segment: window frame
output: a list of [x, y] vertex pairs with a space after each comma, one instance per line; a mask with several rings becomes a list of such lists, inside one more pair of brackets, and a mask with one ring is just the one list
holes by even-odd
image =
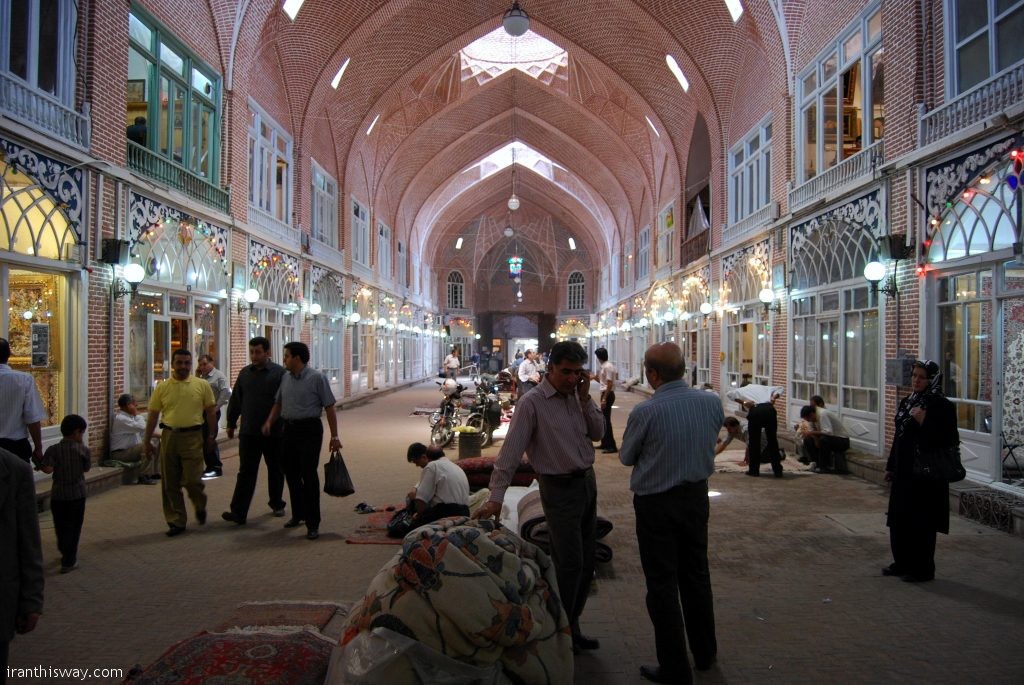
[[[249, 206], [261, 211], [276, 221], [288, 226], [292, 224], [294, 157], [294, 144], [291, 136], [254, 100], [249, 99], [250, 116], [248, 129], [249, 163]], [[286, 165], [284, 177], [279, 185], [275, 179], [280, 160]], [[269, 131], [269, 138], [260, 133], [264, 127]], [[280, 199], [276, 191], [281, 186]], [[281, 151], [282, 141], [285, 147]]]
[[571, 311], [584, 310], [585, 306], [585, 278], [581, 271], [572, 271], [567, 280], [567, 309]]
[[319, 164], [315, 160], [311, 159], [310, 201], [311, 205], [311, 234], [314, 239], [335, 249], [338, 249], [338, 185], [336, 180]]
[[639, 281], [646, 278], [650, 275], [651, 228], [648, 224], [637, 234], [636, 267], [636, 280]]
[[465, 309], [465, 281], [460, 271], [456, 270], [449, 271], [446, 281], [447, 289], [446, 305], [448, 309]]
[[369, 229], [369, 212], [367, 207], [354, 197], [350, 201], [352, 238], [352, 262], [369, 268], [369, 244], [370, 240]]
[[[10, 56], [12, 46], [10, 41], [11, 19], [11, 0], [0, 0], [0, 27], [2, 31], [0, 43], [9, 49], [0, 51], [0, 71], [25, 84], [32, 90], [55, 100], [68, 107], [73, 107], [75, 91], [75, 74], [74, 69], [75, 37], [77, 22], [77, 3], [73, 0], [59, 0], [58, 15], [58, 37], [53, 48], [56, 54], [55, 91], [51, 92], [40, 88], [38, 83], [40, 45], [33, 44], [39, 42], [40, 0], [29, 0], [29, 30], [26, 37], [26, 74], [24, 78], [11, 71]], [[13, 0], [22, 2], [26, 0]]]
[[[997, 16], [996, 0], [984, 0], [986, 7], [986, 21], [983, 26], [961, 40], [957, 39], [957, 18], [959, 2], [970, 1], [977, 6], [979, 0], [945, 0], [946, 20], [945, 24], [946, 40], [946, 100], [953, 100], [982, 86], [994, 78], [1020, 64], [1024, 58], [1002, 68], [998, 68], [997, 24], [1015, 13], [1024, 11], [1024, 0], [1020, 0]], [[959, 81], [959, 55], [962, 48], [979, 38], [983, 34], [987, 36], [988, 50], [988, 75], [967, 88], [961, 88]]]
[[381, 221], [377, 220], [377, 260], [379, 277], [387, 281], [392, 281], [393, 277], [393, 261], [391, 248], [392, 236], [391, 228]]
[[[728, 154], [729, 175], [728, 196], [728, 219], [731, 226], [771, 203], [771, 168], [773, 117], [770, 112], [731, 148]], [[750, 146], [756, 142], [756, 149], [752, 151]], [[743, 158], [737, 163], [737, 157], [741, 153]]]

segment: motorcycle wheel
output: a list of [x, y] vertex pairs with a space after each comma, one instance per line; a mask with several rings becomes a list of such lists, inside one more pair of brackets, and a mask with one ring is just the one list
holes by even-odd
[[466, 425], [472, 427], [477, 428], [483, 436], [481, 442], [481, 448], [486, 447], [492, 442], [492, 430], [486, 420], [481, 413], [473, 413], [466, 420]]
[[431, 443], [436, 446], [441, 447], [446, 447], [452, 442], [454, 435], [453, 427], [447, 421], [439, 421], [433, 428], [431, 432]]

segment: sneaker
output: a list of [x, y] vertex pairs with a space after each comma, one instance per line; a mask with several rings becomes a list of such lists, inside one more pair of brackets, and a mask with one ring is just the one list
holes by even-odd
[[229, 511], [227, 511], [222, 513], [222, 519], [226, 521], [234, 523], [240, 526], [246, 524], [246, 518], [240, 517]]
[[202, 476], [202, 480], [208, 480], [217, 478], [222, 477], [222, 470], [216, 469], [211, 469], [204, 472]]
[[196, 510], [196, 516], [197, 522], [201, 525], [205, 524], [207, 520], [207, 512], [204, 508], [204, 510]]
[[79, 563], [77, 562], [70, 566], [64, 566], [62, 565], [60, 569], [60, 573], [63, 574], [69, 573], [79, 568]]
[[284, 508], [279, 508], [281, 509], [273, 509], [272, 515], [275, 517], [284, 517], [286, 512]]

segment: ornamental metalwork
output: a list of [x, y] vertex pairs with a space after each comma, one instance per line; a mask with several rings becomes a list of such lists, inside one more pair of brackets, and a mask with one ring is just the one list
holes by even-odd
[[134, 192], [129, 192], [129, 220], [128, 235], [132, 258], [145, 268], [147, 279], [158, 282], [179, 284], [205, 291], [219, 291], [229, 286], [227, 249], [229, 236], [227, 229], [189, 215], [179, 210]]
[[300, 280], [301, 266], [298, 257], [282, 252], [262, 243], [250, 239], [249, 246], [248, 265], [250, 277], [250, 286], [258, 290], [262, 299], [283, 304], [296, 303], [301, 296]]
[[320, 305], [322, 313], [329, 316], [341, 316], [345, 314], [344, 278], [339, 274], [314, 264], [311, 268], [311, 301]]
[[981, 172], [991, 166], [996, 160], [1006, 157], [1009, 151], [1019, 144], [1018, 137], [1014, 136], [1002, 140], [991, 145], [929, 168], [925, 172], [927, 210], [929, 217], [937, 217], [949, 208], [949, 202], [967, 188]]
[[767, 284], [770, 262], [770, 241], [766, 239], [744, 247], [723, 258], [722, 263], [723, 273], [722, 302], [730, 301], [741, 302], [757, 300], [759, 291]]
[[37, 183], [39, 187], [46, 191], [63, 213], [75, 234], [76, 243], [83, 242], [81, 224], [84, 207], [84, 174], [81, 168], [54, 159], [0, 137], [0, 151], [8, 166], [26, 175]]
[[790, 229], [792, 276], [791, 287], [802, 289], [859, 278], [867, 262], [877, 254], [878, 241], [885, 232], [883, 193], [878, 188], [861, 197], [836, 207]]

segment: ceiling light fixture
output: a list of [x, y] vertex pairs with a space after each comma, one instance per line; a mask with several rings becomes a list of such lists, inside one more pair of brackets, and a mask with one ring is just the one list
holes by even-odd
[[502, 24], [506, 32], [513, 37], [519, 37], [526, 33], [529, 29], [529, 18], [526, 12], [521, 9], [518, 0], [515, 0], [511, 8], [503, 14]]
[[505, 237], [509, 238], [513, 237], [514, 233], [513, 227], [509, 223], [504, 229], [503, 233]]

